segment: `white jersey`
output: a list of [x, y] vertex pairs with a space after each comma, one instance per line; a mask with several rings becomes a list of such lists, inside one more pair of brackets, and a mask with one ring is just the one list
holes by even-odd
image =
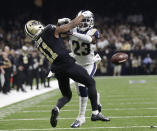
[[[74, 37], [76, 36], [71, 36], [69, 42], [71, 46], [72, 55], [76, 60], [77, 64], [82, 65], [86, 65], [95, 63], [94, 52], [96, 48], [96, 45], [91, 43], [86, 43], [78, 38]], [[96, 36], [94, 37], [98, 39], [99, 37], [99, 33], [97, 29], [91, 29], [89, 30], [84, 34], [86, 34], [92, 36]], [[77, 28], [76, 28], [72, 31], [74, 32], [81, 33], [77, 31]]]

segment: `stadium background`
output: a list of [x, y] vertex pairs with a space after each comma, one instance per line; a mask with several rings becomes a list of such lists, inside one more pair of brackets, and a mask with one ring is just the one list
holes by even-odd
[[[134, 1], [136, 0], [128, 1], [124, 0], [96, 1], [75, 1], [70, 0], [66, 1], [38, 0], [29, 0], [25, 1], [17, 0], [12, 1], [6, 0], [2, 0], [0, 6], [0, 55], [4, 51], [8, 56], [12, 63], [12, 70], [5, 69], [8, 74], [7, 79], [12, 79], [16, 73], [20, 78], [28, 78], [29, 74], [34, 71], [36, 75], [34, 76], [30, 76], [30, 78], [36, 78], [37, 83], [39, 83], [39, 78], [41, 81], [45, 81], [43, 77], [39, 74], [45, 74], [47, 69], [42, 73], [38, 71], [45, 68], [48, 64], [37, 51], [33, 48], [32, 43], [25, 35], [24, 30], [24, 25], [28, 20], [33, 19], [39, 20], [46, 24], [50, 23], [55, 24], [57, 23], [57, 19], [64, 17], [74, 18], [80, 10], [86, 9], [90, 10], [94, 13], [95, 17], [95, 27], [99, 30], [101, 34], [101, 38], [98, 42], [98, 48], [97, 52], [101, 55], [102, 60], [98, 66], [98, 71], [97, 69], [96, 75], [100, 76], [125, 75], [148, 75], [157, 73], [157, 61], [156, 57], [157, 53], [157, 37], [156, 33], [157, 27], [157, 21], [155, 1], [151, 0], [143, 0]], [[118, 51], [122, 51], [128, 53], [130, 59], [125, 63], [119, 66], [113, 65], [110, 61], [111, 56]], [[43, 61], [35, 70], [29, 69], [36, 63], [32, 60], [33, 52], [37, 62]], [[18, 59], [23, 59], [23, 52], [26, 52], [28, 61], [27, 65]], [[24, 67], [25, 65], [24, 71], [20, 72], [18, 68], [22, 65]], [[32, 80], [26, 80], [27, 85], [32, 85]], [[21, 88], [23, 82], [18, 85], [15, 81], [15, 85]], [[68, 40], [64, 39], [66, 44], [69, 50]], [[11, 49], [4, 49], [6, 45]], [[3, 59], [2, 54], [0, 58]], [[13, 77], [8, 77], [11, 75]]]
[[[40, 64], [34, 71], [36, 75], [34, 76], [30, 76], [30, 78], [36, 78], [37, 84], [40, 77], [44, 81], [39, 71], [43, 70], [43, 66], [47, 66], [48, 63], [43, 59], [37, 51], [33, 48], [32, 43], [25, 35], [24, 30], [24, 25], [28, 20], [33, 19], [39, 20], [46, 24], [50, 23], [55, 24], [57, 23], [57, 19], [64, 17], [74, 18], [80, 10], [86, 9], [90, 10], [94, 13], [95, 17], [95, 27], [99, 30], [101, 34], [101, 38], [98, 42], [98, 52], [102, 58], [102, 60], [98, 66], [98, 71], [97, 69], [96, 75], [100, 76], [110, 75], [108, 76], [117, 75], [148, 75], [157, 73], [157, 61], [156, 57], [157, 53], [157, 37], [156, 33], [157, 27], [157, 21], [155, 1], [151, 0], [128, 1], [124, 0], [96, 1], [75, 1], [70, 0], [66, 1], [38, 0], [29, 0], [25, 1], [17, 0], [12, 1], [6, 0], [2, 0], [0, 6], [0, 55], [4, 51], [8, 56], [12, 63], [12, 70], [5, 69], [8, 74], [7, 79], [13, 79], [8, 76], [14, 77], [15, 74], [21, 78], [28, 78], [29, 72], [33, 71], [31, 66], [35, 64], [31, 57], [33, 57], [33, 52], [37, 62], [41, 61], [40, 60], [45, 62], [45, 64]], [[128, 53], [130, 59], [125, 63], [119, 66], [113, 65], [110, 61], [111, 56], [118, 51], [122, 51]], [[23, 53], [24, 51], [29, 62], [25, 64], [18, 59], [23, 59]], [[24, 67], [23, 76], [19, 76], [19, 71], [22, 75], [18, 68], [22, 65]], [[27, 79], [26, 83], [32, 86], [32, 81]], [[68, 40], [64, 39], [66, 44], [69, 50]], [[5, 49], [5, 45], [9, 47], [11, 49]], [[47, 73], [45, 68], [45, 70], [43, 74]], [[20, 85], [14, 84], [21, 87], [22, 83]], [[0, 58], [3, 59], [2, 54]]]
[[[33, 19], [41, 20], [45, 24], [56, 24], [58, 18], [67, 17], [74, 18], [79, 11], [83, 9], [91, 10], [94, 13], [95, 17], [96, 26], [101, 33], [101, 37], [98, 43], [98, 48], [97, 52], [101, 55], [102, 60], [98, 67], [96, 74], [98, 76], [105, 76], [95, 78], [97, 85], [97, 89], [101, 94], [101, 103], [103, 107], [103, 113], [111, 118], [111, 123], [104, 123], [98, 122], [94, 123], [90, 122], [91, 108], [88, 102], [86, 117], [87, 115], [87, 122], [78, 130], [97, 130], [120, 131], [124, 130], [131, 131], [144, 131], [155, 130], [157, 109], [156, 86], [157, 62], [157, 16], [156, 14], [157, 10], [155, 0], [99, 0], [95, 1], [83, 0], [66, 0], [62, 1], [56, 0], [1, 0], [0, 7], [0, 67], [2, 66], [4, 61], [9, 58], [12, 65], [4, 69], [0, 69], [0, 103], [6, 103], [8, 96], [11, 99], [15, 99], [21, 95], [21, 97], [26, 97], [35, 92], [41, 92], [47, 89], [51, 90], [55, 85], [49, 84], [49, 79], [45, 79], [48, 70], [49, 64], [33, 47], [31, 42], [25, 37], [24, 30], [24, 25], [28, 20]], [[76, 118], [78, 111], [78, 96], [72, 87], [73, 97], [70, 103], [62, 110], [57, 128], [53, 129], [52, 128], [49, 123], [50, 112], [60, 95], [59, 90], [54, 90], [39, 96], [17, 103], [11, 105], [0, 109], [0, 130], [4, 131], [33, 130], [71, 130], [70, 125]], [[118, 51], [126, 52], [129, 56], [129, 60], [125, 63], [119, 66], [113, 65], [110, 61], [111, 56]], [[120, 75], [123, 77], [108, 77], [106, 76]], [[26, 63], [20, 60], [24, 58], [28, 60]], [[39, 86], [40, 81], [43, 85]], [[66, 45], [68, 41], [65, 39]], [[4, 81], [4, 86], [1, 85]], [[31, 88], [36, 88], [35, 90]]]

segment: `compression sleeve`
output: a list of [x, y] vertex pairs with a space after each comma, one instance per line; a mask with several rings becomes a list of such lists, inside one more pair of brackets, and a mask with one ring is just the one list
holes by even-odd
[[92, 42], [92, 37], [86, 34], [82, 34], [75, 32], [74, 31], [72, 35], [80, 39], [85, 42], [90, 43]]

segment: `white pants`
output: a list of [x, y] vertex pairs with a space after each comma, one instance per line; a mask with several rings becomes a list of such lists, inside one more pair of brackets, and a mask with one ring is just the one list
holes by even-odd
[[[100, 56], [97, 54], [96, 54], [94, 58], [94, 62], [96, 63], [85, 65], [81, 65], [83, 68], [87, 70], [88, 74], [92, 77], [93, 77], [97, 69], [97, 65], [101, 60]], [[85, 87], [85, 85], [75, 82], [76, 86], [76, 88], [78, 95], [80, 95], [79, 86]]]

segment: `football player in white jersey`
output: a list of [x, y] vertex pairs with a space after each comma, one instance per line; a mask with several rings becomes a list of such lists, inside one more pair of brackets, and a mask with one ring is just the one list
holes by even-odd
[[[94, 55], [94, 53], [96, 46], [97, 39], [99, 38], [99, 31], [95, 28], [94, 27], [94, 18], [93, 13], [89, 11], [89, 12], [91, 15], [91, 17], [84, 19], [83, 20], [79, 26], [73, 29], [70, 33], [71, 34], [69, 40], [69, 42], [71, 46], [71, 52], [72, 50], [71, 56], [72, 56], [76, 59], [76, 63], [80, 65], [85, 68], [91, 77], [93, 77], [95, 73], [97, 68], [97, 64], [101, 59], [99, 55], [98, 54]], [[81, 125], [85, 123], [85, 115], [88, 99], [88, 91], [86, 86], [79, 83], [76, 83], [76, 89], [80, 97], [79, 104], [79, 112], [78, 116], [74, 122], [71, 125], [72, 128], [77, 128], [81, 126]], [[59, 19], [58, 22], [59, 23], [61, 24], [65, 22], [65, 23], [70, 21], [70, 19], [66, 18], [62, 18], [64, 19]], [[101, 108], [100, 99], [99, 93], [97, 94], [98, 106], [99, 112], [101, 112]], [[106, 117], [106, 121], [109, 121], [110, 119]], [[82, 11], [81, 10], [78, 14], [78, 16], [80, 15]]]

